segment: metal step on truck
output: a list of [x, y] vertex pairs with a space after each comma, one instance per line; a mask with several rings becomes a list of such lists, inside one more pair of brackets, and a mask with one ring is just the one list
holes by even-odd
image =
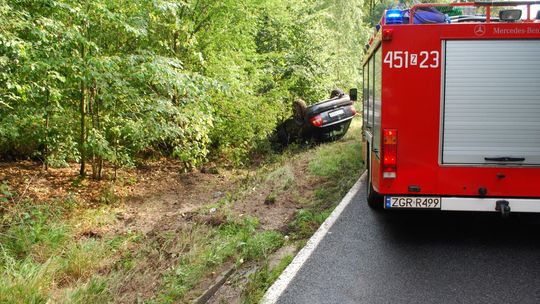
[[[512, 212], [540, 212], [540, 24], [539, 1], [516, 1], [512, 2], [475, 2], [444, 4], [420, 4], [405, 10], [386, 10], [370, 43], [363, 66], [363, 146], [368, 178], [368, 203], [370, 207], [390, 209], [430, 209], [454, 211], [475, 211], [498, 212], [507, 217]], [[463, 13], [452, 17], [442, 13], [450, 10]]]

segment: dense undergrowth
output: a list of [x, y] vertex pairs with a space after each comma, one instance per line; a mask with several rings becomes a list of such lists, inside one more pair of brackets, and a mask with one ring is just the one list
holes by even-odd
[[220, 0], [203, 1], [197, 0], [114, 1], [32, 0], [14, 1], [0, 0], [0, 150], [0, 159], [39, 159], [47, 166], [62, 166], [74, 161], [81, 163], [81, 175], [91, 167], [93, 177], [100, 178], [105, 167], [129, 166], [148, 158], [164, 156], [180, 159], [188, 169], [210, 160], [236, 165], [245, 163], [248, 155], [269, 149], [268, 139], [277, 123], [289, 114], [291, 101], [297, 97], [313, 102], [327, 95], [329, 90], [337, 85], [345, 89], [359, 84], [361, 52], [368, 33], [362, 22], [362, 1]]

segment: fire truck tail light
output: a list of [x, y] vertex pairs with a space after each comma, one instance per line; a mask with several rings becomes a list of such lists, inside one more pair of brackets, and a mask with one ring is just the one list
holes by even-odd
[[357, 114], [357, 112], [354, 106], [350, 106], [351, 110], [353, 114], [353, 116], [356, 116]]
[[321, 115], [317, 115], [317, 116], [311, 118], [310, 120], [312, 124], [316, 127], [322, 127], [323, 123], [323, 119], [322, 119]]
[[384, 129], [383, 134], [382, 161], [383, 159], [383, 178], [396, 178], [397, 166], [397, 129]]
[[393, 29], [383, 29], [382, 34], [382, 40], [384, 41], [388, 41], [392, 40], [393, 36]]

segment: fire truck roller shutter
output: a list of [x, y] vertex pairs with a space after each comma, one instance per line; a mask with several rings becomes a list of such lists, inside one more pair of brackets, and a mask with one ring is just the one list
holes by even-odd
[[540, 165], [540, 40], [451, 40], [445, 42], [445, 58], [442, 135], [442, 163], [460, 165]]

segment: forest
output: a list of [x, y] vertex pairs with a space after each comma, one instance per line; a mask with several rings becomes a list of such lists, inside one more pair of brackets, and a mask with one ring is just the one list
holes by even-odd
[[251, 158], [270, 149], [269, 138], [278, 123], [289, 115], [291, 101], [298, 97], [312, 103], [326, 96], [334, 86], [346, 89], [360, 86], [360, 68], [363, 49], [371, 31], [363, 11], [373, 11], [378, 2], [345, 1], [237, 0], [140, 1], [132, 0], [0, 0], [0, 161], [30, 159], [40, 161], [44, 167], [61, 167], [73, 162], [80, 163], [80, 175], [101, 179], [104, 171], [133, 166], [144, 160], [166, 157], [180, 160], [186, 171], [211, 161], [240, 166]]

